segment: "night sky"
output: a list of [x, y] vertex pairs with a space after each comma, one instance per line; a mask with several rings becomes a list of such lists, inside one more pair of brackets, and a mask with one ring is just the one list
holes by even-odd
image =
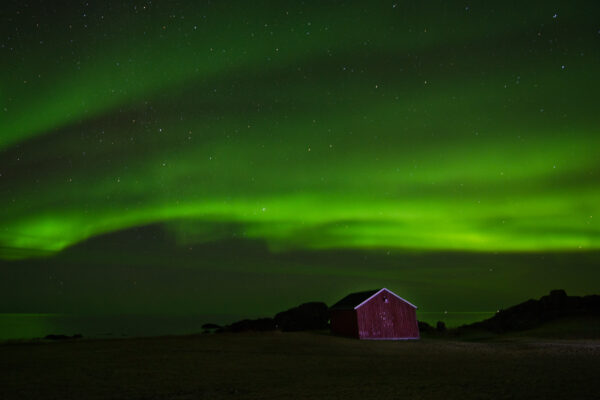
[[44, 312], [268, 315], [304, 301], [321, 300], [330, 304], [350, 291], [387, 287], [427, 311], [490, 311], [560, 288], [572, 294], [592, 294], [600, 284], [600, 2], [592, 1], [409, 1], [195, 1], [73, 2], [61, 7], [51, 2], [3, 1], [0, 12], [0, 312]]

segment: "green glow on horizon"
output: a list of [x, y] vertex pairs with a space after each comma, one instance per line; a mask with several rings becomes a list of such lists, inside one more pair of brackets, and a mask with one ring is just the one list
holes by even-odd
[[574, 5], [560, 4], [560, 18], [552, 18], [556, 4], [524, 5], [517, 18], [499, 1], [494, 16], [482, 10], [439, 4], [435, 14], [419, 7], [348, 3], [344, 7], [311, 3], [303, 8], [290, 1], [273, 5], [265, 1], [251, 11], [244, 7], [191, 5], [176, 13], [164, 4], [136, 14], [129, 8], [106, 10], [100, 7], [86, 12], [94, 23], [83, 21], [79, 10], [70, 10], [78, 23], [42, 24], [42, 31], [30, 31], [27, 9], [3, 28], [25, 27], [17, 42], [8, 40], [3, 48], [0, 124], [0, 258], [13, 259], [52, 254], [94, 236], [143, 225], [161, 223], [180, 245], [233, 237], [265, 240], [272, 250], [350, 248], [393, 248], [413, 250], [525, 251], [599, 250], [600, 246], [600, 187], [598, 183], [600, 132], [596, 93], [600, 92], [600, 37], [592, 13]]

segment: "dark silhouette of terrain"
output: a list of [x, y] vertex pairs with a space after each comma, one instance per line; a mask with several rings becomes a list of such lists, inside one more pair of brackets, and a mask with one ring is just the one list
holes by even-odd
[[274, 320], [277, 328], [283, 331], [297, 331], [312, 330], [329, 329], [329, 317], [328, 308], [326, 304], [322, 302], [309, 302], [276, 314]]
[[49, 340], [64, 340], [75, 339], [79, 339], [83, 338], [83, 334], [75, 334], [71, 336], [62, 334], [49, 334], [44, 337], [44, 339]]
[[578, 296], [568, 296], [564, 290], [552, 290], [549, 295], [544, 296], [537, 300], [532, 299], [500, 311], [492, 317], [486, 320], [462, 326], [457, 330], [482, 329], [497, 333], [502, 333], [532, 329], [540, 326], [549, 322], [572, 317], [600, 317], [600, 295]]
[[207, 332], [217, 331], [218, 333], [227, 332], [266, 331], [280, 330], [286, 332], [327, 329], [329, 326], [328, 306], [322, 302], [308, 302], [278, 313], [272, 318], [244, 319], [222, 327], [218, 325], [210, 323], [203, 325], [203, 329]]
[[[449, 330], [453, 334], [461, 334], [476, 330], [483, 330], [498, 334], [511, 332], [524, 331], [539, 327], [549, 322], [574, 317], [600, 317], [600, 295], [578, 296], [568, 296], [564, 290], [551, 290], [549, 295], [544, 296], [537, 300], [532, 299], [500, 311], [491, 318]], [[227, 332], [270, 331], [279, 330], [284, 332], [328, 329], [329, 325], [328, 306], [322, 302], [308, 302], [278, 313], [272, 318], [246, 319], [224, 326], [213, 324], [202, 325], [206, 332]], [[443, 334], [448, 331], [444, 321], [439, 321], [433, 326], [423, 321], [418, 321], [419, 329], [422, 334]]]
[[445, 323], [442, 321], [437, 321], [436, 325], [435, 327], [426, 322], [422, 321], [418, 321], [419, 332], [421, 333], [425, 333], [444, 332], [447, 330]]

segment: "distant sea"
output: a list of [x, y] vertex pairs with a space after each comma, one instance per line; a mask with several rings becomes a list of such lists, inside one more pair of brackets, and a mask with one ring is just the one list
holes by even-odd
[[209, 323], [227, 324], [243, 318], [238, 316], [226, 315], [172, 316], [154, 315], [88, 315], [56, 314], [0, 313], [0, 340], [42, 338], [49, 334], [60, 334], [69, 335], [80, 334], [88, 338], [106, 338], [193, 334], [202, 332], [202, 324]]
[[[208, 322], [222, 324], [227, 324], [248, 317], [227, 315], [168, 316], [154, 315], [84, 315], [62, 314], [32, 314], [22, 313], [4, 314], [0, 313], [0, 340], [42, 338], [49, 334], [60, 334], [69, 335], [80, 334], [88, 338], [110, 338], [193, 334], [202, 332], [202, 325]], [[424, 312], [418, 311], [418, 320], [427, 322], [435, 326], [437, 321], [444, 321], [447, 327], [454, 327], [467, 323], [479, 321], [493, 316], [495, 312]]]

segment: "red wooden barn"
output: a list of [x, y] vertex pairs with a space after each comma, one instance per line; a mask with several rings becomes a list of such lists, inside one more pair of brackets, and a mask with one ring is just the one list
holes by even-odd
[[417, 307], [394, 293], [385, 288], [376, 290], [354, 293], [348, 295], [330, 307], [331, 332], [335, 334], [354, 337], [361, 339], [398, 340], [409, 339], [419, 339], [419, 332], [416, 314]]

